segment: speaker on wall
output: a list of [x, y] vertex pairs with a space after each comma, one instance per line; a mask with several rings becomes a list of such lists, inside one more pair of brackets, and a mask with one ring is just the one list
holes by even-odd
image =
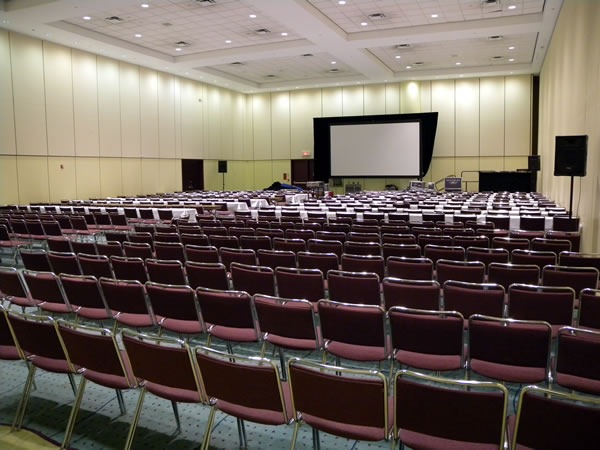
[[578, 135], [576, 136], [556, 136], [555, 145], [555, 157], [554, 176], [586, 176], [587, 149], [588, 135]]
[[531, 171], [539, 171], [540, 169], [540, 156], [538, 155], [532, 155], [528, 156], [528, 170]]
[[225, 160], [219, 160], [218, 163], [218, 173], [227, 173], [227, 161]]

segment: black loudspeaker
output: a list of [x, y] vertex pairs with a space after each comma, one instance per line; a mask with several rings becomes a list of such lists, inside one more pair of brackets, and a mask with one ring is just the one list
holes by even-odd
[[219, 160], [218, 163], [218, 173], [227, 173], [227, 161], [225, 160]]
[[531, 171], [539, 171], [541, 167], [540, 166], [540, 156], [538, 155], [530, 155], [532, 156], [528, 156], [528, 170]]
[[555, 147], [555, 159], [554, 176], [586, 176], [587, 149], [588, 135], [580, 135], [578, 136], [556, 136]]

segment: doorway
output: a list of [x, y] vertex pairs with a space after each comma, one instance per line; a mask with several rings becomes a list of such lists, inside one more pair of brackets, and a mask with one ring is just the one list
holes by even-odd
[[292, 184], [305, 188], [308, 181], [314, 181], [314, 159], [299, 159], [297, 160], [291, 160], [291, 176]]
[[182, 184], [182, 191], [199, 190], [204, 190], [203, 160], [187, 159], [182, 159], [181, 162]]

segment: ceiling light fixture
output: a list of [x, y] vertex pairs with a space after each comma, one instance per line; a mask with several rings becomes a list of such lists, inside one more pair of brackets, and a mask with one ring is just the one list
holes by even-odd
[[226, 40], [225, 43], [228, 44], [232, 43], [232, 41], [230, 40]]
[[149, 4], [145, 3], [144, 3], [140, 5], [142, 8], [149, 8]]
[[288, 36], [288, 33], [287, 32], [283, 32], [282, 31], [281, 36]]
[[513, 62], [516, 60], [514, 58], [510, 58], [509, 61], [509, 62]]
[[401, 59], [401, 55], [397, 55], [396, 54], [395, 59]]
[[360, 25], [362, 26], [366, 26], [369, 24], [366, 22], [361, 22]]
[[91, 20], [91, 17], [89, 16], [83, 16], [83, 20]]
[[176, 51], [180, 52], [181, 50], [182, 52], [182, 48], [178, 47], [176, 47], [175, 50]]
[[455, 65], [459, 66], [459, 65], [463, 64], [460, 62], [456, 62]]
[[405, 69], [410, 69], [413, 67], [409, 65], [405, 67], [407, 68]]
[[440, 15], [433, 13], [435, 14], [431, 14], [431, 18], [438, 18], [439, 16]]
[[331, 64], [334, 65], [338, 62], [335, 61], [331, 61]]
[[344, 5], [346, 4], [346, 0], [339, 0], [338, 3], [340, 5]]
[[258, 16], [255, 14], [250, 14], [249, 17], [250, 18], [254, 19], [255, 18]]
[[135, 35], [136, 38], [141, 38], [142, 36], [143, 35], [138, 33], [136, 34]]
[[509, 10], [513, 10], [516, 9], [516, 5], [509, 5], [507, 9]]
[[508, 47], [508, 50], [514, 50], [515, 48], [515, 46], [512, 46]]

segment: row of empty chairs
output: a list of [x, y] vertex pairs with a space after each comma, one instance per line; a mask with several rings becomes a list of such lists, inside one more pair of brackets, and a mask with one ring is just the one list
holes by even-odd
[[[287, 363], [288, 382], [282, 381], [277, 367], [269, 359], [249, 358], [201, 346], [196, 347], [176, 338], [143, 334], [127, 330], [121, 331], [122, 351], [115, 335], [109, 331], [4, 309], [0, 313], [1, 348], [10, 347], [30, 363], [21, 403], [17, 408], [13, 429], [19, 429], [25, 417], [36, 371], [40, 369], [68, 375], [76, 395], [63, 439], [63, 447], [69, 447], [87, 382], [92, 382], [117, 391], [121, 412], [125, 413], [121, 391], [137, 389], [139, 396], [124, 448], [131, 448], [142, 410], [145, 394], [150, 393], [172, 402], [179, 429], [177, 402], [201, 404], [211, 408], [201, 448], [209, 448], [216, 413], [220, 412], [237, 417], [240, 434], [240, 446], [247, 447], [243, 425], [244, 420], [269, 425], [295, 424], [290, 446], [294, 449], [301, 424], [313, 426], [313, 444], [318, 448], [318, 430], [354, 440], [378, 441], [389, 440], [413, 447], [446, 448], [451, 445], [463, 447], [478, 444], [498, 448], [521, 445], [533, 448], [590, 448], [597, 443], [597, 422], [600, 417], [600, 399], [594, 397], [531, 386], [521, 390], [515, 415], [509, 417], [509, 392], [501, 383], [487, 381], [450, 380], [400, 369], [391, 380], [393, 389], [388, 389], [388, 377], [378, 371], [342, 368], [294, 358]], [[575, 361], [582, 347], [599, 345], [597, 338], [585, 341], [579, 330], [565, 329], [560, 342], [554, 380], [572, 390], [569, 380], [584, 379], [591, 372]], [[515, 323], [503, 324], [475, 317], [470, 329], [478, 330], [474, 322], [480, 322], [480, 334], [486, 343], [494, 332], [513, 336], [503, 340], [518, 346], [518, 336], [523, 336], [534, 325]], [[500, 349], [493, 352], [472, 342], [471, 367], [491, 367], [505, 355]], [[595, 390], [593, 378], [590, 385], [580, 383], [574, 389]], [[521, 368], [530, 377], [538, 368], [534, 366]], [[74, 374], [81, 374], [80, 386], [75, 387]], [[484, 358], [489, 355], [496, 355], [493, 363]], [[523, 347], [517, 347], [519, 356], [524, 356]]]

